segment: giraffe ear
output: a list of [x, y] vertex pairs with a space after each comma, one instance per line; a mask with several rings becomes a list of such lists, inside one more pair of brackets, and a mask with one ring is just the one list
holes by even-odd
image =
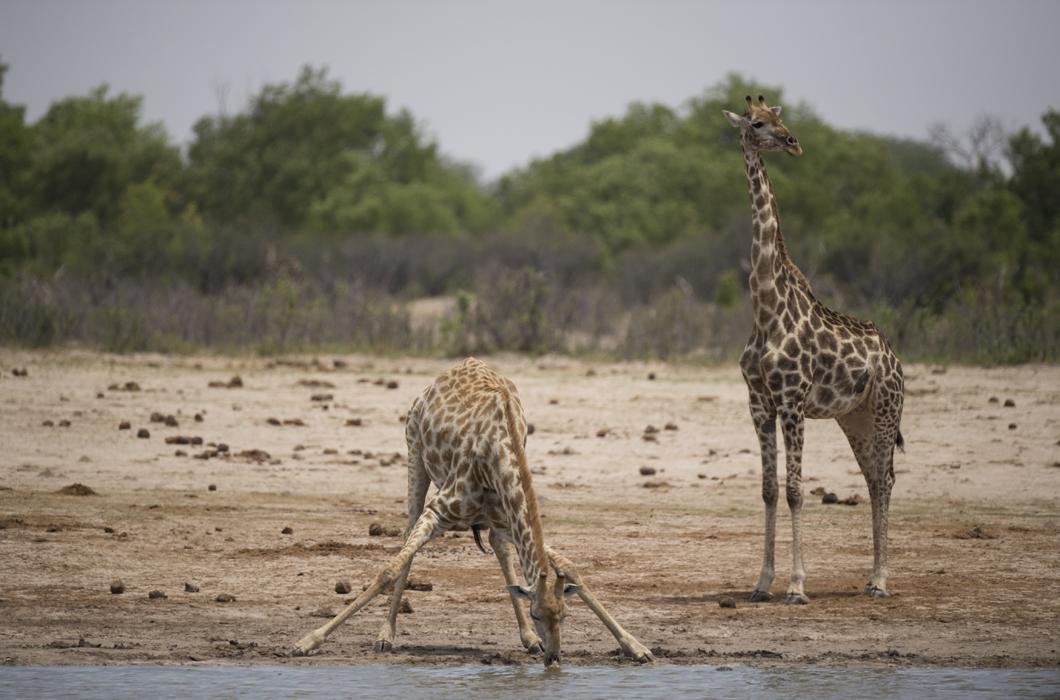
[[776, 106], [770, 107], [770, 109], [773, 113], [775, 116], [779, 117], [782, 109], [780, 105]]
[[722, 110], [723, 113], [732, 126], [739, 128], [746, 126], [748, 124], [748, 120], [744, 117], [726, 110]]
[[516, 598], [521, 598], [529, 600], [532, 599], [532, 595], [530, 591], [521, 585], [510, 585], [506, 588], [512, 596]]

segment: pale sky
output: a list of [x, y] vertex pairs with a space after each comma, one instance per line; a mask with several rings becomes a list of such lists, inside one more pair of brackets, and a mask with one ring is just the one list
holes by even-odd
[[959, 132], [980, 114], [996, 115], [1008, 129], [1034, 124], [1048, 107], [1060, 109], [1060, 0], [971, 0], [775, 2], [771, 0], [728, 2], [583, 0], [516, 2], [507, 0], [294, 2], [274, 0], [0, 0], [0, 60], [11, 65], [4, 90], [5, 100], [28, 106], [28, 119], [37, 120], [51, 102], [107, 82], [114, 90], [143, 95], [146, 120], [163, 122], [175, 143], [188, 143], [196, 119], [219, 110], [219, 94], [226, 93], [228, 111], [239, 109], [264, 83], [294, 80], [302, 64], [326, 65], [347, 91], [384, 94], [391, 109], [407, 107], [448, 156], [478, 165], [487, 179], [584, 139], [591, 121], [621, 114], [630, 101], [658, 101], [677, 107], [734, 71], [763, 82], [783, 86], [789, 100], [807, 100], [825, 120], [837, 126], [926, 139], [929, 125], [943, 121]]

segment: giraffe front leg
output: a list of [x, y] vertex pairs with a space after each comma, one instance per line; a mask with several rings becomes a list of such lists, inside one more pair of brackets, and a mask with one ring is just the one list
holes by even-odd
[[752, 400], [752, 419], [759, 439], [762, 467], [762, 496], [765, 507], [765, 537], [763, 561], [759, 579], [749, 599], [753, 602], [763, 602], [771, 599], [770, 589], [775, 575], [774, 563], [776, 514], [778, 495], [776, 425], [776, 415], [768, 413], [761, 402]]
[[803, 500], [801, 480], [801, 464], [803, 443], [804, 417], [801, 409], [786, 408], [779, 411], [784, 434], [786, 465], [786, 494], [792, 521], [792, 568], [790, 581], [784, 603], [790, 604], [808, 604], [809, 600], [804, 591], [805, 572], [801, 552], [801, 511]]
[[577, 594], [594, 613], [613, 635], [626, 655], [642, 663], [654, 662], [654, 657], [650, 650], [628, 632], [615, 620], [583, 582], [571, 562], [551, 548], [546, 546], [546, 553], [553, 567], [558, 574], [562, 573], [569, 580], [578, 585]]
[[497, 534], [495, 530], [491, 528], [489, 536], [490, 545], [499, 561], [516, 617], [521, 643], [530, 654], [537, 654], [543, 651], [542, 641], [534, 629], [525, 609], [516, 596], [511, 593], [512, 587], [518, 584], [514, 561], [510, 544]]
[[299, 640], [291, 651], [291, 656], [303, 656], [318, 648], [332, 631], [348, 618], [364, 607], [381, 592], [398, 578], [402, 570], [410, 563], [416, 552], [432, 538], [444, 530], [439, 515], [429, 508], [421, 515], [402, 549], [390, 564], [385, 567], [376, 577], [372, 584], [341, 612], [325, 624]]

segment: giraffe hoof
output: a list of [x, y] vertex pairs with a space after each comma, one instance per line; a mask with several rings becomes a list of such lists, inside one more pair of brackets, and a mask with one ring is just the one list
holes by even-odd
[[377, 639], [374, 645], [374, 651], [378, 653], [382, 653], [391, 652], [393, 649], [393, 644], [391, 640], [385, 639]]
[[809, 604], [810, 600], [805, 594], [799, 593], [789, 593], [784, 600], [785, 604], [789, 604], [804, 605]]
[[891, 594], [884, 589], [878, 587], [870, 583], [866, 586], [865, 590], [866, 594], [873, 598], [883, 598], [890, 597]]
[[767, 591], [754, 590], [750, 597], [750, 602], [766, 602], [772, 599], [772, 594]]
[[323, 641], [323, 637], [314, 632], [307, 635], [297, 642], [293, 648], [289, 652], [290, 656], [295, 657], [301, 657], [308, 656], [310, 652], [320, 647]]

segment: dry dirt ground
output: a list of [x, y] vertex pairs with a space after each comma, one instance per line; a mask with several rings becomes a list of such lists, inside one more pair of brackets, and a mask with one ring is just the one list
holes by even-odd
[[[416, 560], [412, 576], [432, 583], [431, 591], [409, 591], [393, 654], [375, 655], [371, 646], [384, 615], [382, 599], [348, 621], [309, 659], [286, 659], [289, 646], [350, 598], [334, 591], [340, 579], [358, 591], [400, 547], [398, 536], [369, 536], [371, 523], [401, 530], [405, 519], [404, 410], [449, 361], [358, 357], [286, 358], [166, 357], [0, 351], [0, 566], [0, 658], [6, 664], [91, 664], [137, 662], [346, 663], [540, 663], [522, 650], [496, 558], [479, 553], [467, 531], [432, 542]], [[995, 369], [909, 367], [905, 454], [896, 455], [897, 480], [891, 514], [891, 599], [873, 600], [859, 594], [872, 568], [869, 505], [824, 505], [810, 490], [820, 486], [844, 498], [867, 490], [835, 422], [813, 421], [806, 431], [804, 533], [808, 607], [781, 604], [790, 568], [790, 519], [781, 499], [774, 602], [747, 603], [761, 563], [763, 516], [757, 446], [747, 413], [745, 390], [736, 368], [592, 363], [561, 358], [529, 359], [504, 356], [489, 361], [517, 383], [534, 431], [528, 446], [549, 543], [575, 561], [602, 601], [664, 663], [713, 663], [1057, 667], [1060, 655], [1060, 367], [1035, 366]], [[617, 644], [586, 608], [575, 601], [563, 635], [565, 663], [629, 663], [616, 657]], [[96, 495], [67, 495], [61, 490], [79, 482]], [[176, 436], [202, 438], [203, 444], [168, 444]], [[177, 426], [151, 420], [152, 412], [174, 417]], [[242, 387], [210, 387], [240, 375]], [[735, 609], [718, 606], [723, 595], [736, 599]], [[109, 591], [114, 579], [124, 582], [124, 594]]]

